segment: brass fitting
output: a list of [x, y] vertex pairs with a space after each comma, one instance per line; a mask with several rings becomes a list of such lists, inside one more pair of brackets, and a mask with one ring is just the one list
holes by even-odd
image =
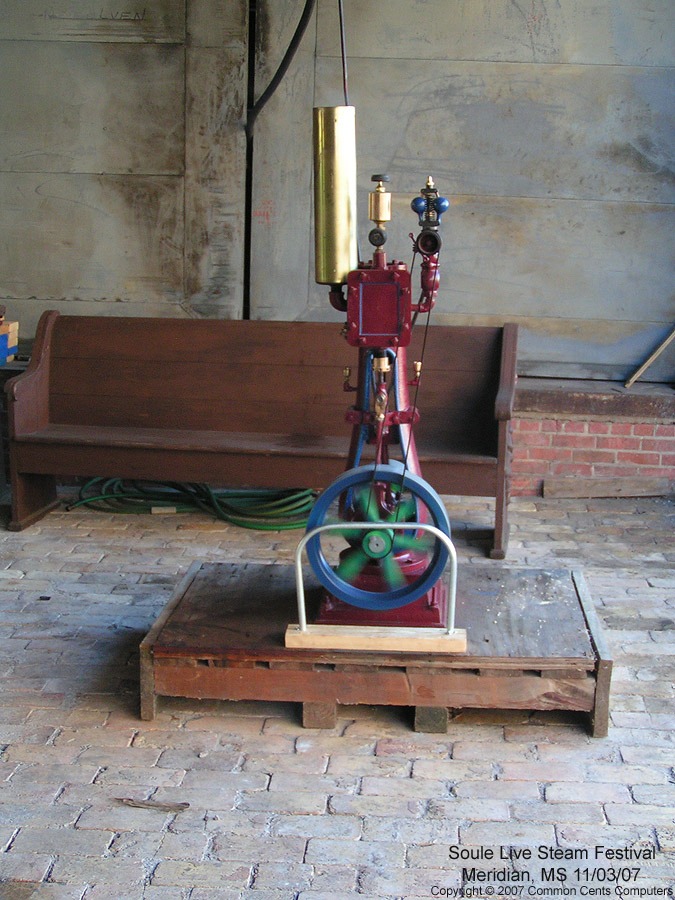
[[373, 370], [377, 373], [387, 375], [391, 370], [391, 365], [388, 355], [376, 356], [373, 359]]
[[385, 175], [373, 175], [371, 181], [377, 181], [375, 189], [369, 195], [369, 219], [379, 226], [391, 220], [391, 194], [385, 189], [384, 182], [389, 180], [389, 177]]
[[381, 422], [385, 419], [388, 401], [386, 394], [379, 393], [375, 399], [374, 410], [376, 422]]

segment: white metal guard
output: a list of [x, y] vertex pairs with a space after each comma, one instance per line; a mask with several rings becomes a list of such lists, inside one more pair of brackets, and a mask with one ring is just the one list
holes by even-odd
[[349, 522], [347, 526], [344, 522], [320, 525], [305, 533], [297, 545], [295, 553], [295, 567], [299, 630], [305, 633], [307, 627], [304, 585], [302, 567], [302, 553], [309, 540], [323, 532], [345, 530], [345, 528], [363, 530], [372, 530], [380, 526], [387, 529], [396, 530], [421, 530], [430, 532], [445, 545], [448, 551], [451, 566], [448, 590], [448, 602], [446, 626], [446, 634], [452, 634], [455, 630], [455, 618], [457, 571], [457, 557], [455, 548], [451, 538], [434, 525], [424, 523], [402, 522], [381, 522]]

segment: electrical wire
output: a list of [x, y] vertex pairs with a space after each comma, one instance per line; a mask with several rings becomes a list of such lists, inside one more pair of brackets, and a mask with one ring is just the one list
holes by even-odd
[[282, 60], [268, 85], [257, 100], [248, 109], [246, 125], [246, 132], [250, 134], [257, 116], [275, 92], [289, 67], [293, 59], [314, 11], [316, 0], [306, 0], [300, 19]]
[[307, 519], [318, 494], [310, 489], [286, 490], [277, 491], [260, 489], [226, 490], [214, 490], [207, 484], [194, 483], [127, 481], [122, 479], [97, 477], [92, 479], [80, 488], [77, 500], [66, 507], [69, 511], [83, 505], [100, 511], [133, 514], [145, 514], [158, 511], [187, 512], [201, 510], [222, 521], [245, 528], [270, 531], [279, 531], [306, 527]]

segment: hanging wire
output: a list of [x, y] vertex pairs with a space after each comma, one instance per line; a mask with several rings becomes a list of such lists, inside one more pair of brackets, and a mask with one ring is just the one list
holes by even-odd
[[350, 105], [349, 97], [348, 84], [347, 59], [346, 48], [344, 15], [343, 4], [342, 0], [338, 0], [338, 9], [340, 33], [341, 53], [344, 99], [346, 107]]
[[[414, 419], [418, 406], [418, 396], [423, 369], [423, 365], [431, 316], [431, 307], [428, 312], [424, 328], [422, 346], [420, 357], [420, 361], [422, 364], [415, 388], [412, 407], [413, 408], [412, 419], [403, 461], [404, 470], [402, 477], [402, 486], [408, 469], [408, 458], [412, 441]], [[414, 266], [417, 250], [414, 250], [411, 266], [411, 273]], [[440, 263], [440, 249], [437, 254]]]

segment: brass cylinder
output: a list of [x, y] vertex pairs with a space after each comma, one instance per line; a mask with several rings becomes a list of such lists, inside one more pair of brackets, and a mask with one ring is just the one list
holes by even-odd
[[355, 108], [350, 106], [314, 108], [314, 189], [315, 231], [315, 280], [321, 284], [341, 284], [346, 281], [348, 273], [358, 267], [356, 208], [356, 175]]
[[383, 189], [379, 184], [377, 189], [369, 194], [369, 219], [378, 225], [381, 225], [391, 220], [391, 194]]

